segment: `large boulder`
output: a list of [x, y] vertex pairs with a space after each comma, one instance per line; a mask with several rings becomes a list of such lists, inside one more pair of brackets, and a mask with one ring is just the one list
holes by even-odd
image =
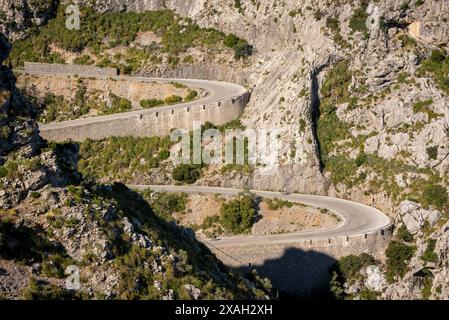
[[387, 286], [387, 282], [386, 279], [379, 266], [375, 265], [371, 265], [365, 268], [364, 272], [366, 277], [365, 282], [365, 287], [366, 287], [370, 290], [378, 292], [383, 292]]
[[440, 212], [436, 210], [429, 210], [423, 209], [421, 205], [411, 201], [408, 200], [401, 202], [397, 210], [398, 214], [398, 218], [402, 221], [398, 221], [399, 223], [401, 222], [406, 226], [407, 230], [413, 234], [418, 233], [427, 221], [432, 227], [438, 220], [441, 216]]

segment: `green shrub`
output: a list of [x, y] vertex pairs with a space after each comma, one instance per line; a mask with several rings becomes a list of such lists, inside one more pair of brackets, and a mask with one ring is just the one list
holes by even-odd
[[334, 66], [328, 73], [321, 88], [321, 103], [319, 113], [319, 117], [317, 125], [317, 135], [320, 146], [320, 156], [322, 164], [325, 166], [328, 159], [328, 155], [335, 145], [335, 142], [342, 140], [348, 137], [349, 131], [349, 126], [341, 121], [336, 114], [336, 105], [351, 101], [349, 90], [349, 86], [352, 80], [352, 75], [349, 69], [349, 61], [341, 61]]
[[176, 104], [182, 102], [182, 97], [175, 95], [173, 95], [168, 97], [164, 99], [165, 104], [171, 105], [172, 104]]
[[285, 200], [283, 200], [275, 198], [276, 199], [265, 199], [266, 204], [267, 203], [269, 210], [275, 211], [276, 210], [284, 208], [284, 207], [291, 208], [295, 205], [295, 203]]
[[447, 93], [449, 92], [449, 57], [445, 51], [436, 49], [438, 50], [434, 50], [429, 58], [423, 61], [419, 71], [423, 75], [428, 74], [432, 75], [435, 81], [440, 88]]
[[349, 21], [349, 26], [353, 32], [360, 31], [358, 32], [368, 33], [368, 29], [366, 25], [369, 16], [367, 12], [368, 4], [369, 6], [369, 1], [365, 0], [361, 0], [360, 3], [359, 7], [355, 9], [355, 10]]
[[88, 55], [83, 55], [81, 56], [76, 58], [73, 62], [74, 64], [85, 65], [94, 65], [95, 63], [93, 59]]
[[38, 192], [34, 191], [32, 192], [31, 192], [30, 196], [35, 199], [40, 198], [41, 194]]
[[341, 30], [340, 23], [338, 19], [334, 17], [328, 17], [326, 20], [326, 26], [333, 34], [333, 38], [334, 42], [343, 48], [348, 48], [350, 47], [349, 43], [345, 40], [341, 34]]
[[448, 195], [447, 190], [444, 186], [434, 184], [436, 185], [431, 184], [433, 185], [426, 185], [423, 190], [422, 195], [423, 205], [428, 206], [433, 206], [439, 210], [442, 210], [446, 208], [448, 204]]
[[0, 178], [3, 178], [7, 176], [8, 172], [6, 168], [2, 166], [0, 166]]
[[241, 0], [234, 0], [234, 8], [238, 9], [239, 13], [242, 13], [243, 11], [242, 5], [241, 4]]
[[182, 89], [187, 88], [187, 86], [178, 82], [172, 81], [169, 83], [174, 86], [174, 87], [178, 89]]
[[434, 239], [428, 239], [427, 242], [427, 246], [425, 251], [421, 257], [421, 261], [422, 260], [426, 262], [430, 262], [437, 263], [439, 259], [437, 254], [435, 252], [436, 240]]
[[34, 278], [31, 278], [29, 286], [23, 290], [22, 295], [23, 300], [52, 300], [56, 301], [67, 300], [81, 300], [89, 298], [79, 292], [70, 290], [70, 291], [58, 286], [39, 281]]
[[103, 113], [105, 114], [109, 114], [126, 112], [130, 110], [131, 110], [131, 102], [128, 100], [111, 93], [110, 96], [111, 103], [111, 107], [107, 108]]
[[[50, 54], [50, 49], [53, 43], [63, 49], [77, 53], [81, 52], [86, 48], [90, 48], [92, 52], [97, 53], [103, 50], [120, 46], [127, 46], [135, 40], [139, 32], [151, 31], [161, 35], [161, 46], [158, 53], [168, 53], [172, 59], [172, 63], [179, 61], [179, 54], [194, 46], [200, 46], [213, 47], [219, 45], [225, 38], [225, 34], [211, 28], [201, 28], [190, 19], [180, 17], [171, 11], [167, 10], [153, 11], [147, 11], [139, 13], [132, 12], [100, 13], [87, 6], [81, 8], [82, 22], [80, 30], [70, 30], [65, 27], [65, 5], [60, 5], [55, 18], [49, 21], [44, 27], [32, 29], [26, 38], [16, 42], [9, 59], [15, 67], [22, 66], [25, 61], [42, 62], [64, 62], [58, 54]], [[136, 70], [149, 60], [150, 56], [144, 49], [130, 48], [126, 53], [126, 59], [124, 63], [119, 57], [114, 63], [106, 57], [99, 62], [99, 66], [104, 66], [118, 67], [123, 73], [129, 73]], [[86, 58], [80, 58], [82, 62], [91, 62]], [[240, 43], [237, 43], [234, 50], [238, 51]]]
[[172, 143], [168, 137], [114, 137], [100, 141], [94, 141], [87, 139], [80, 144], [79, 152], [80, 158], [78, 165], [78, 169], [84, 176], [96, 178], [100, 178], [111, 177], [115, 179], [127, 180], [137, 173], [144, 173], [154, 168], [159, 167], [161, 161], [167, 159], [169, 155], [169, 150]]
[[400, 227], [398, 228], [396, 236], [398, 239], [398, 240], [406, 242], [412, 242], [413, 240], [413, 236], [408, 230], [404, 224]]
[[436, 113], [429, 107], [433, 104], [433, 100], [431, 99], [427, 100], [418, 102], [413, 105], [413, 109], [414, 113], [417, 113], [422, 112], [427, 114], [428, 116], [428, 120], [430, 121], [438, 117], [440, 115]]
[[251, 228], [254, 223], [256, 216], [256, 212], [254, 202], [254, 195], [243, 195], [238, 198], [224, 203], [223, 203], [220, 209], [221, 217], [220, 221], [226, 231], [235, 234], [239, 234], [249, 232]]
[[146, 100], [141, 100], [140, 103], [141, 107], [146, 109], [155, 107], [160, 106], [164, 104], [164, 101], [159, 99], [144, 99]]
[[201, 229], [205, 230], [209, 229], [215, 225], [220, 223], [220, 217], [219, 215], [215, 215], [213, 216], [209, 216], [204, 219], [200, 227]]
[[176, 212], [181, 212], [185, 210], [186, 206], [187, 198], [185, 194], [160, 193], [152, 200], [150, 204], [155, 213], [167, 220], [171, 220], [172, 214]]
[[362, 150], [358, 155], [355, 160], [355, 163], [357, 167], [361, 167], [367, 160], [367, 156]]
[[430, 160], [436, 160], [438, 156], [438, 146], [434, 146], [427, 148], [426, 151], [428, 155]]
[[370, 254], [363, 253], [358, 256], [354, 255], [350, 255], [342, 258], [337, 262], [337, 269], [343, 278], [345, 282], [357, 277], [361, 269], [366, 267], [370, 265], [376, 265], [376, 260]]
[[44, 276], [52, 278], [57, 278], [61, 279], [65, 277], [64, 272], [68, 266], [73, 264], [73, 260], [67, 257], [68, 256], [64, 256], [57, 254], [49, 255], [42, 264], [42, 269], [41, 271]]
[[181, 164], [174, 168], [173, 173], [172, 175], [174, 180], [191, 184], [193, 183], [201, 177], [201, 166], [199, 165]]
[[408, 264], [413, 255], [415, 251], [415, 247], [407, 245], [401, 242], [395, 241], [391, 241], [386, 251], [386, 255], [387, 259], [386, 263], [387, 269], [387, 279], [390, 283], [393, 282], [396, 277], [402, 278], [405, 274], [407, 270]]
[[233, 35], [232, 33], [227, 35], [223, 41], [224, 45], [228, 47], [233, 49], [235, 54], [235, 59], [245, 58], [246, 57], [251, 55], [252, 53], [252, 46], [249, 45], [247, 41], [238, 37], [234, 34]]
[[193, 101], [198, 95], [198, 92], [195, 90], [191, 90], [189, 89], [188, 93], [184, 100], [187, 102]]
[[10, 179], [11, 179], [19, 177], [19, 173], [20, 174], [18, 170], [19, 168], [19, 164], [15, 161], [8, 161], [2, 166], [0, 166], [0, 178], [2, 178], [6, 177]]

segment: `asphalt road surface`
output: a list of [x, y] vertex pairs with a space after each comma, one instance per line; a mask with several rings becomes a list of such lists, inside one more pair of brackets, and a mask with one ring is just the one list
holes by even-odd
[[[251, 190], [255, 195], [265, 198], [276, 198], [300, 203], [319, 208], [326, 208], [340, 217], [340, 222], [338, 226], [332, 229], [306, 232], [257, 236], [240, 236], [221, 238], [217, 240], [204, 240], [203, 242], [212, 244], [215, 247], [222, 248], [240, 246], [249, 246], [280, 243], [278, 244], [292, 243], [300, 241], [347, 237], [365, 234], [375, 232], [386, 227], [391, 223], [389, 218], [378, 209], [352, 201], [324, 196], [299, 194], [283, 194], [278, 192]], [[194, 186], [143, 186], [129, 185], [130, 188], [138, 191], [149, 189], [160, 192], [182, 193], [205, 194], [236, 195], [243, 191], [240, 189]]]
[[[187, 79], [154, 78], [142, 77], [129, 77], [120, 76], [111, 78], [115, 79], [130, 80], [146, 82], [154, 82], [165, 83], [176, 82], [191, 87], [198, 87], [210, 92], [207, 96], [201, 99], [179, 104], [152, 108], [143, 110], [139, 110], [102, 116], [91, 117], [46, 124], [40, 124], [39, 127], [41, 131], [64, 128], [113, 120], [118, 119], [127, 118], [131, 115], [144, 115], [150, 113], [158, 112], [166, 110], [180, 109], [188, 107], [223, 101], [238, 97], [245, 93], [247, 90], [243, 87], [239, 85], [226, 82], [205, 80]], [[105, 77], [97, 77], [101, 79]]]

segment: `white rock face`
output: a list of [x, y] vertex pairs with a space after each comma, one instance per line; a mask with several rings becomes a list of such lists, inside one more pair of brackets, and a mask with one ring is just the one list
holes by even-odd
[[432, 227], [441, 216], [440, 212], [436, 210], [428, 210], [422, 209], [421, 205], [412, 201], [406, 200], [401, 203], [397, 211], [400, 218], [404, 224], [407, 228], [407, 230], [413, 234], [417, 234], [424, 225], [426, 220]]
[[185, 284], [184, 287], [188, 292], [192, 299], [197, 300], [200, 298], [201, 294], [201, 290], [197, 288], [193, 285], [189, 284]]
[[374, 291], [378, 292], [382, 292], [387, 286], [387, 282], [385, 277], [380, 268], [381, 267], [379, 267], [375, 265], [371, 265], [371, 266], [366, 267], [365, 274], [366, 274], [366, 278], [364, 284], [368, 289]]

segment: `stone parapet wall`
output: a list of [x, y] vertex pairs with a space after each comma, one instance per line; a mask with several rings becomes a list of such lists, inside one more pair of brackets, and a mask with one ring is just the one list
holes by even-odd
[[72, 75], [95, 76], [107, 76], [114, 77], [118, 75], [118, 72], [116, 68], [102, 68], [93, 66], [89, 66], [66, 64], [55, 64], [37, 63], [25, 62], [24, 67], [24, 71], [29, 74], [51, 74]]
[[41, 128], [41, 136], [49, 141], [61, 142], [70, 140], [80, 142], [88, 138], [94, 140], [98, 140], [114, 136], [122, 137], [125, 136], [142, 137], [151, 136], [164, 136], [169, 135], [172, 129], [177, 128], [192, 131], [194, 121], [198, 121], [202, 124], [210, 122], [218, 126], [239, 118], [243, 111], [249, 99], [249, 93], [246, 92], [240, 96], [228, 100], [185, 107], [179, 106], [156, 108], [153, 110], [144, 110], [137, 112], [125, 113], [111, 119], [103, 120], [65, 127], [49, 129]]

